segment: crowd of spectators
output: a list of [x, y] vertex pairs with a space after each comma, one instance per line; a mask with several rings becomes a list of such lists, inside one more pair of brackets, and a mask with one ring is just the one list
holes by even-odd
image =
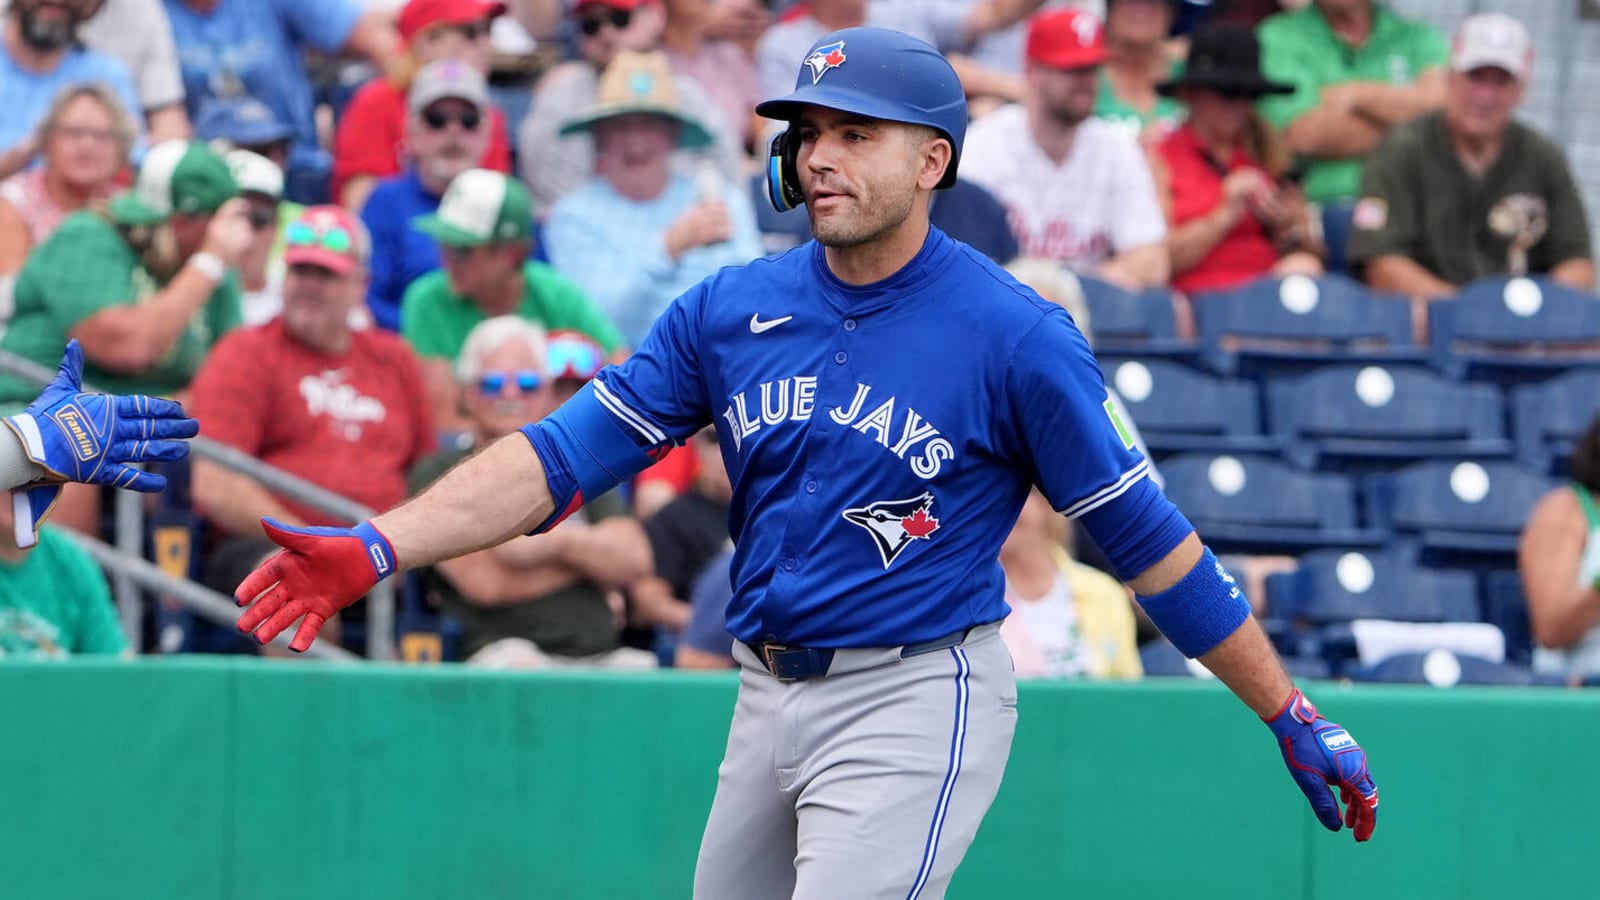
[[[806, 239], [804, 212], [777, 214], [763, 198], [767, 143], [777, 126], [754, 115], [756, 101], [789, 91], [805, 50], [827, 31], [866, 23], [908, 30], [947, 53], [967, 88], [972, 116], [956, 185], [936, 195], [933, 222], [1048, 292], [1075, 294], [1079, 275], [1127, 288], [1203, 294], [1273, 275], [1343, 273], [1380, 291], [1445, 302], [1465, 283], [1487, 275], [1543, 274], [1585, 292], [1595, 288], [1589, 225], [1571, 170], [1556, 143], [1514, 119], [1537, 64], [1528, 30], [1506, 14], [1476, 14], [1448, 36], [1372, 0], [652, 0], [8, 0], [0, 51], [0, 350], [51, 366], [69, 337], [81, 341], [90, 384], [185, 399], [209, 437], [376, 510], [396, 503], [484, 444], [550, 412], [608, 363], [624, 360], [675, 296], [711, 273]], [[554, 532], [440, 563], [406, 584], [452, 639], [453, 657], [486, 667], [731, 665], [720, 614], [727, 597], [729, 482], [715, 430], [707, 429], [624, 489], [595, 499]], [[1069, 529], [1035, 497], [1001, 555], [1014, 614], [1004, 625], [1022, 674], [1041, 677], [1139, 677], [1137, 611], [1120, 585], [1071, 554]], [[0, 656], [127, 651], [103, 583], [73, 544], [48, 528], [32, 554], [0, 548]], [[1595, 656], [1598, 521], [1591, 434], [1584, 477], [1540, 505], [1528, 545], [1571, 559], [1528, 584], [1535, 632], [1550, 654]], [[336, 519], [213, 461], [192, 463], [193, 577], [225, 594], [269, 551], [258, 518], [313, 525]], [[55, 525], [98, 534], [106, 517], [97, 488], [64, 490]], [[0, 374], [0, 404], [30, 400], [32, 384]]]

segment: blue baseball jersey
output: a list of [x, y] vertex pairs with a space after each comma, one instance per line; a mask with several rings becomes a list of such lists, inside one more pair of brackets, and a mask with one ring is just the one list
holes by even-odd
[[928, 640], [1007, 615], [998, 552], [1032, 484], [1037, 484], [1058, 511], [1078, 517], [1135, 489], [1157, 492], [1147, 477], [1149, 466], [1108, 407], [1104, 379], [1084, 338], [1063, 310], [1037, 296], [975, 250], [933, 229], [917, 257], [890, 279], [856, 287], [834, 277], [817, 242], [711, 276], [672, 303], [631, 359], [596, 376], [592, 395], [643, 448], [673, 444], [714, 420], [733, 487], [729, 526], [736, 542], [728, 629], [741, 640], [835, 647], [889, 646]]

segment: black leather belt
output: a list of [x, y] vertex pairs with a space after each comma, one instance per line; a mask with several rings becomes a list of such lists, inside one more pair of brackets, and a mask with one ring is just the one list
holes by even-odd
[[[836, 652], [834, 648], [815, 648], [791, 646], [770, 642], [761, 642], [746, 645], [773, 676], [786, 681], [810, 679], [826, 675]], [[921, 655], [956, 646], [964, 641], [971, 629], [965, 628], [932, 640], [903, 646], [900, 653], [902, 659]]]

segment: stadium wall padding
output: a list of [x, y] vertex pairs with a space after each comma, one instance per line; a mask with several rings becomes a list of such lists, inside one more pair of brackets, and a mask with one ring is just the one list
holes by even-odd
[[[442, 898], [686, 898], [736, 691], [731, 673], [489, 673], [460, 669], [191, 657], [132, 662], [12, 663], [0, 668], [0, 898], [138, 900], [438, 900]], [[1289, 777], [1267, 730], [1215, 683], [1157, 681], [1134, 685], [1024, 684], [1018, 734], [1005, 784], [949, 894], [951, 898], [1142, 898], [1311, 900], [1594, 896], [1600, 790], [1600, 691], [1310, 686], [1310, 696], [1369, 749], [1381, 793], [1378, 831], [1366, 846], [1321, 830]]]

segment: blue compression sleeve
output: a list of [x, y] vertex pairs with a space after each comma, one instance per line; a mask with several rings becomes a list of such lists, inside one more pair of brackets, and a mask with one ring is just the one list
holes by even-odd
[[1118, 497], [1080, 516], [1078, 520], [1104, 553], [1121, 580], [1130, 581], [1161, 560], [1195, 529], [1150, 478], [1143, 478]]
[[1234, 632], [1251, 614], [1250, 606], [1232, 576], [1219, 562], [1209, 548], [1205, 548], [1201, 557], [1185, 577], [1168, 589], [1152, 596], [1138, 598], [1156, 626], [1188, 657], [1195, 658], [1205, 654]]
[[520, 429], [540, 458], [555, 505], [555, 513], [536, 527], [532, 533], [546, 531], [590, 499], [597, 497], [651, 465], [656, 459], [647, 448], [635, 442], [632, 431], [623, 427], [602, 405], [594, 394], [592, 381], [554, 412], [539, 422], [527, 425]]

